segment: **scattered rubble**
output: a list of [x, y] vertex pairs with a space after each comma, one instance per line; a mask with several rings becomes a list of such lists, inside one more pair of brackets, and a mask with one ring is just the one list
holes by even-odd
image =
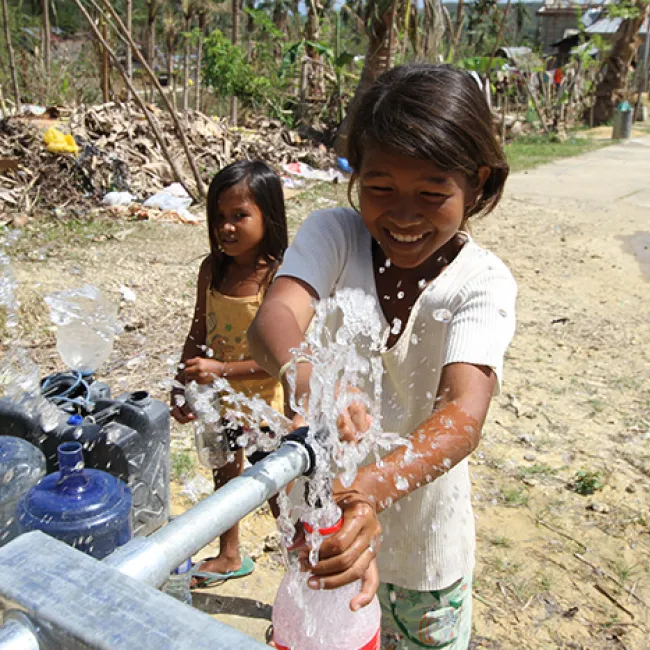
[[[39, 118], [11, 117], [0, 120], [0, 212], [26, 212], [57, 209], [86, 210], [99, 206], [107, 192], [129, 192], [142, 202], [174, 181], [171, 170], [142, 112], [135, 105], [111, 103], [95, 106], [79, 106], [64, 117], [61, 110], [50, 110]], [[259, 120], [255, 129], [232, 129], [224, 120], [210, 117], [196, 111], [187, 111], [185, 125], [191, 152], [206, 184], [220, 168], [238, 159], [262, 158], [279, 171], [289, 162], [301, 162], [316, 168], [333, 168], [336, 164], [335, 154], [322, 145], [307, 140], [273, 120]], [[150, 107], [166, 140], [166, 144], [181, 167], [185, 182], [190, 183], [192, 176], [169, 114], [154, 107]], [[79, 147], [79, 155], [48, 152], [43, 135], [48, 125], [72, 136]]]

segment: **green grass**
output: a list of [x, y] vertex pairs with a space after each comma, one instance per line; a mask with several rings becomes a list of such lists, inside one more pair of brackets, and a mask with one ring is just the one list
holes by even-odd
[[171, 454], [170, 478], [175, 481], [180, 481], [184, 478], [195, 472], [197, 464], [195, 460], [188, 452], [182, 451], [176, 451]]
[[[122, 220], [114, 220], [91, 218], [82, 220], [73, 218], [58, 219], [47, 216], [37, 216], [22, 231], [20, 236], [12, 245], [9, 252], [13, 256], [27, 255], [36, 260], [42, 257], [46, 257], [50, 249], [55, 249], [63, 242], [66, 246], [87, 245], [89, 241], [102, 241], [110, 238], [118, 232], [128, 227], [135, 227], [136, 224], [129, 224]], [[0, 236], [2, 236], [4, 228], [0, 228]]]
[[536, 476], [541, 478], [545, 478], [557, 474], [559, 470], [544, 463], [536, 463], [530, 466], [519, 468], [517, 476], [520, 480]]
[[551, 137], [543, 135], [531, 135], [520, 137], [505, 146], [505, 150], [512, 172], [523, 171], [552, 161], [559, 158], [577, 156], [600, 148], [610, 143], [602, 141], [597, 141], [582, 137], [571, 136], [564, 142], [555, 142]]
[[504, 548], [510, 548], [511, 544], [510, 540], [505, 536], [497, 536], [490, 539], [489, 541], [492, 546]]
[[516, 506], [524, 506], [528, 505], [529, 497], [525, 489], [508, 488], [501, 491], [502, 497], [505, 503], [509, 505]]

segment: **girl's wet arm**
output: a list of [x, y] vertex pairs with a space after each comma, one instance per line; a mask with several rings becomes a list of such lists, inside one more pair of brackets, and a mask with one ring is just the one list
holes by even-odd
[[383, 458], [381, 468], [374, 464], [361, 468], [353, 485], [348, 491], [339, 485], [336, 492], [358, 491], [368, 496], [379, 512], [423, 485], [431, 482], [448, 471], [472, 452], [478, 444], [482, 427], [496, 383], [494, 372], [488, 367], [462, 363], [453, 363], [443, 369], [438, 396], [438, 406], [429, 418], [422, 423], [410, 437], [411, 447], [401, 446]]
[[[181, 364], [192, 358], [204, 355], [207, 334], [206, 327], [206, 298], [211, 278], [211, 267], [209, 257], [206, 257], [201, 264], [199, 271], [197, 285], [197, 291], [194, 312], [189, 332], [184, 345], [181, 356]], [[184, 383], [184, 374], [182, 369], [179, 369], [176, 379]]]

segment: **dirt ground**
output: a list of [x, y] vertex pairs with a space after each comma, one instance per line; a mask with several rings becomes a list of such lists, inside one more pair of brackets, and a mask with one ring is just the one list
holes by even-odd
[[[646, 137], [512, 176], [499, 210], [473, 227], [475, 239], [504, 258], [520, 284], [517, 334], [507, 356], [503, 393], [494, 400], [481, 444], [471, 461], [478, 534], [473, 647], [496, 650], [571, 648], [585, 650], [647, 650], [650, 646], [648, 607], [650, 603], [650, 390], [646, 380], [650, 364], [650, 189], [650, 139]], [[43, 297], [51, 291], [91, 282], [120, 302], [120, 316], [126, 328], [100, 378], [111, 385], [115, 394], [131, 389], [146, 389], [166, 401], [166, 385], [190, 323], [196, 269], [207, 248], [207, 237], [202, 226], [123, 222], [104, 229], [72, 232], [66, 237], [43, 234], [36, 222], [15, 248], [14, 269], [20, 285], [22, 339], [45, 373], [61, 368]], [[194, 594], [196, 606], [262, 640], [269, 625], [274, 593], [282, 574], [271, 515], [265, 509], [249, 516], [242, 524], [242, 547], [259, 563], [252, 577]], [[173, 426], [174, 512], [184, 511], [200, 491], [191, 429]], [[290, 200], [293, 228], [313, 208], [346, 201], [344, 187], [320, 186]], [[135, 291], [135, 303], [119, 299], [121, 286]]]

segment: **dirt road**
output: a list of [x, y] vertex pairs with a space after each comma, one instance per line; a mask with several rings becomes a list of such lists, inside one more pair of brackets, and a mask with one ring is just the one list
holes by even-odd
[[[650, 645], [650, 391], [646, 379], [650, 366], [650, 137], [607, 148], [513, 176], [499, 210], [473, 228], [475, 238], [506, 261], [519, 281], [518, 331], [507, 358], [503, 393], [494, 401], [481, 446], [471, 461], [479, 541], [476, 574], [474, 647], [506, 650], [568, 648], [587, 650], [646, 650]], [[119, 393], [123, 389], [147, 388], [164, 399], [173, 358], [179, 351], [189, 324], [197, 265], [206, 250], [207, 238], [202, 227], [124, 223], [107, 236], [95, 234], [80, 242], [41, 239], [37, 250], [29, 250], [14, 261], [22, 307], [23, 340], [45, 373], [60, 367], [42, 297], [50, 291], [91, 281], [119, 300], [122, 285], [135, 291], [136, 302], [121, 301], [121, 316], [126, 328], [102, 377]], [[243, 523], [243, 545], [259, 562], [253, 577], [195, 594], [195, 605], [263, 640], [270, 620], [271, 603], [282, 572], [272, 536], [273, 524], [267, 512], [254, 514]], [[294, 227], [311, 209], [337, 201], [345, 204], [345, 189], [332, 187], [290, 201]], [[173, 446], [178, 470], [194, 477], [191, 431], [176, 426]], [[182, 480], [175, 487], [174, 509], [179, 512], [191, 503], [181, 492]]]

